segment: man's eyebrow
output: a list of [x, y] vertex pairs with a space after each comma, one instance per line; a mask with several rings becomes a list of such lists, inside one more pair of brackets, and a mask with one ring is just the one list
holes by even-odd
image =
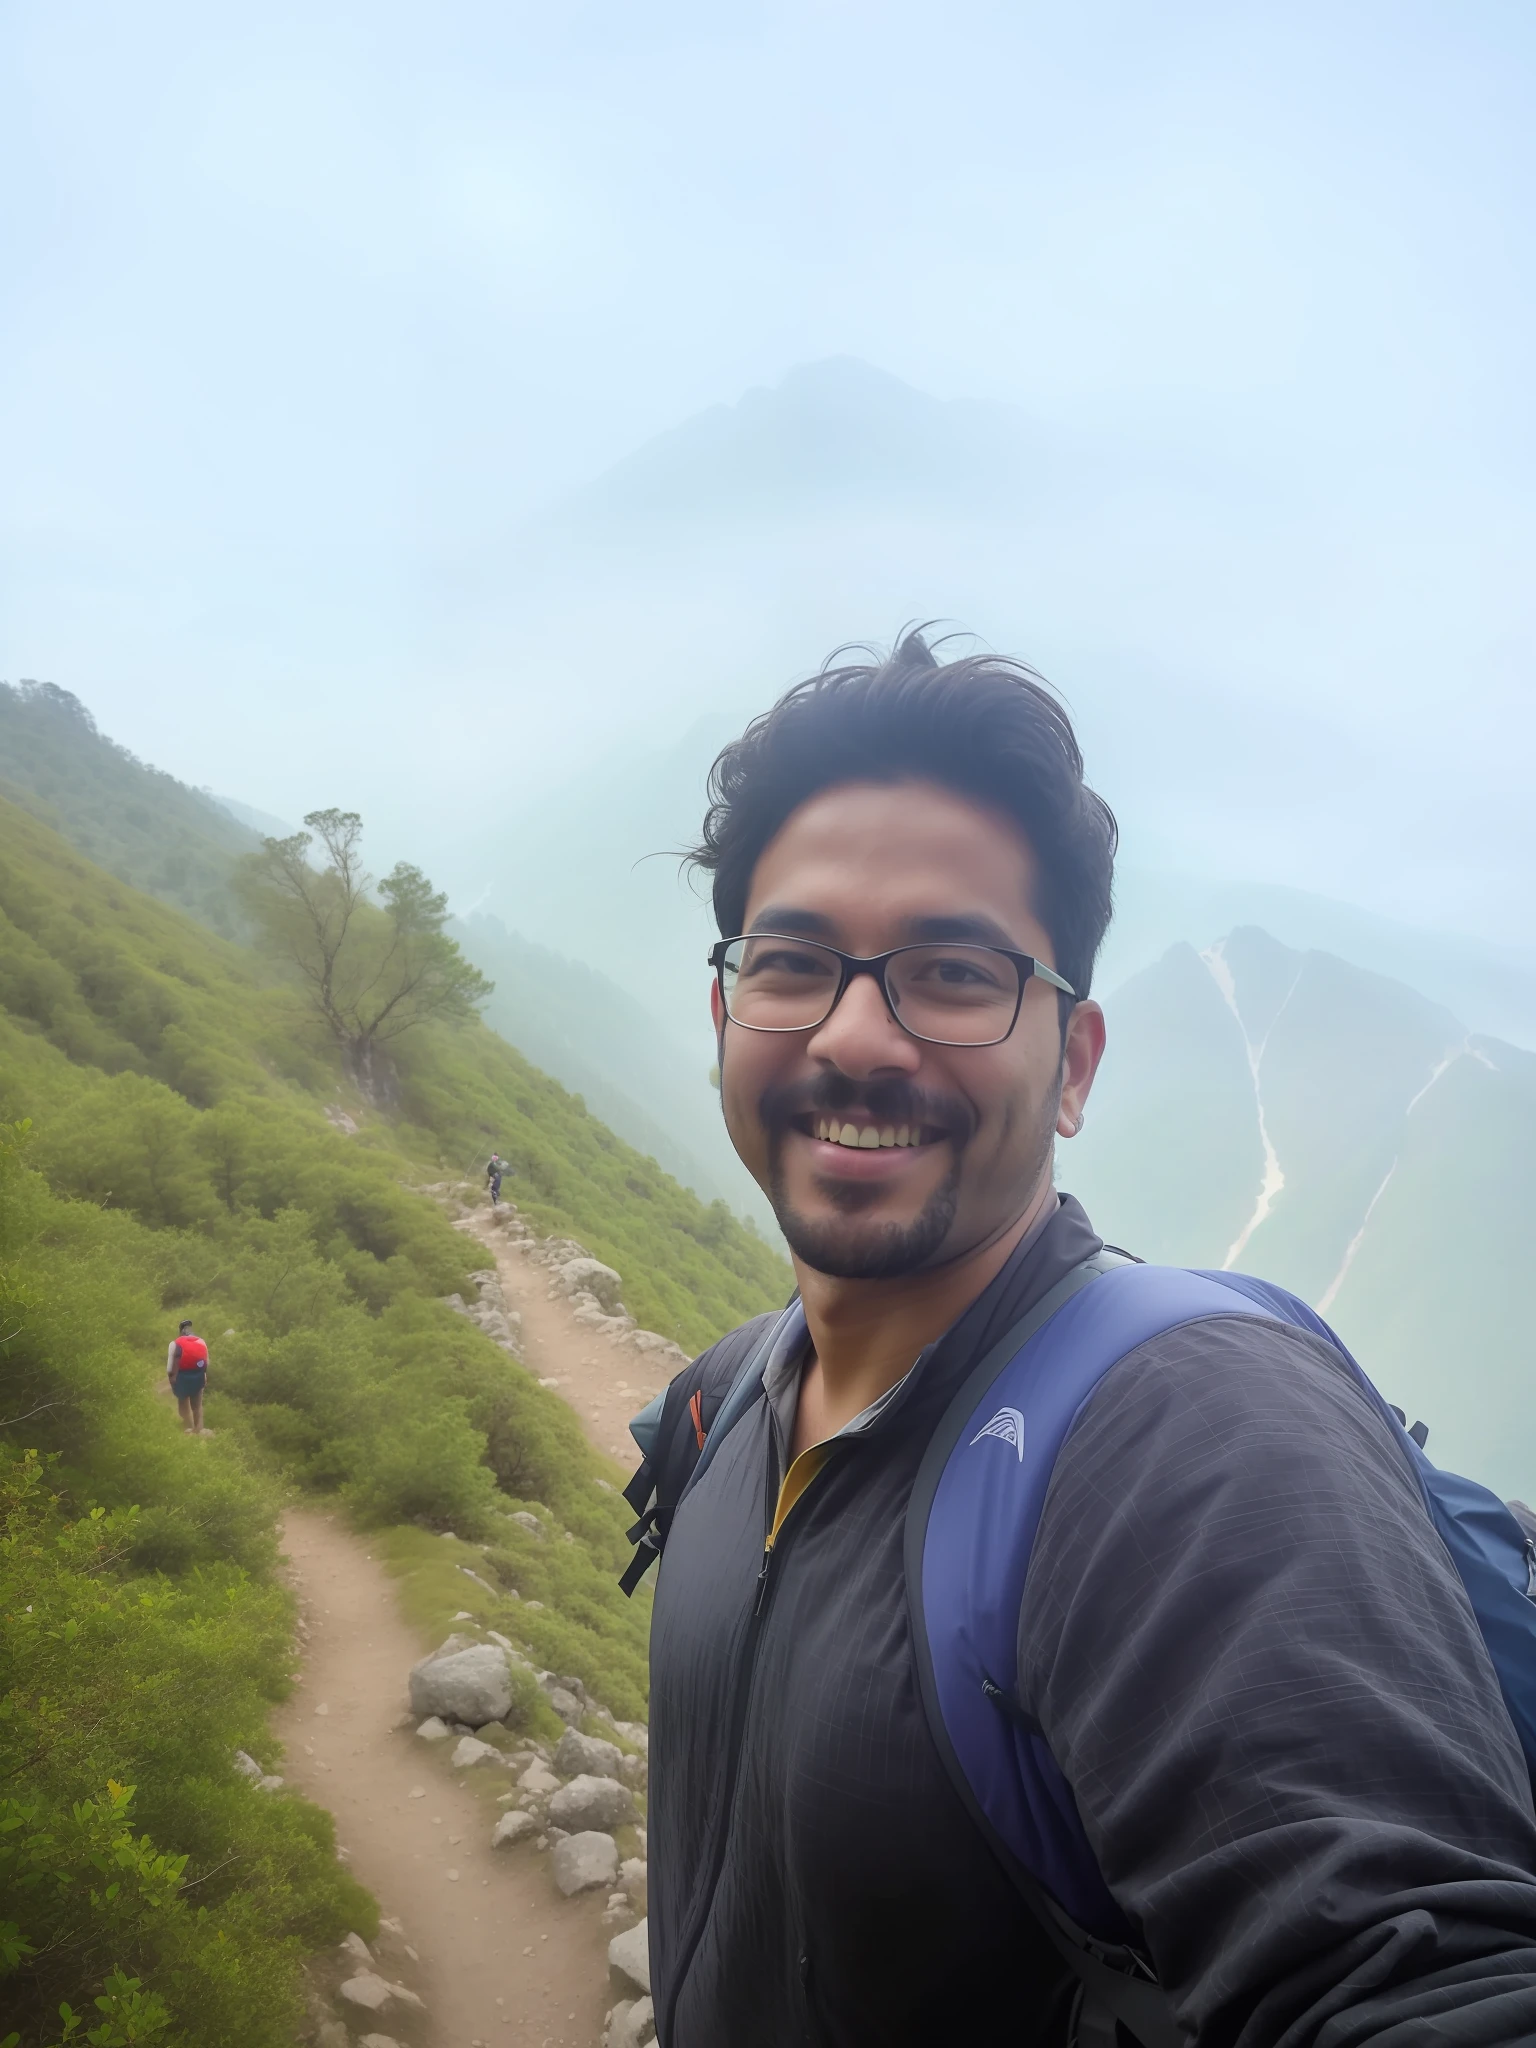
[[914, 917], [904, 921], [903, 928], [912, 943], [970, 943], [996, 947], [1011, 951], [1023, 951], [1016, 937], [988, 915], [979, 913], [961, 914], [957, 913]]
[[[901, 922], [902, 944], [962, 943], [991, 946], [1014, 952], [1023, 950], [1015, 936], [994, 919], [983, 913], [946, 913], [910, 917]], [[772, 903], [761, 908], [749, 926], [749, 933], [773, 933], [817, 939], [834, 944], [838, 936], [836, 922], [823, 914], [803, 907]]]
[[785, 905], [767, 905], [754, 917], [748, 929], [749, 933], [771, 933], [829, 939], [835, 935], [835, 926], [829, 918], [811, 910]]

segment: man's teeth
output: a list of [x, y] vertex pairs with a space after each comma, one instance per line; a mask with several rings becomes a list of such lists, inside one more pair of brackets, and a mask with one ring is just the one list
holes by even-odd
[[857, 1126], [852, 1123], [840, 1123], [836, 1120], [820, 1119], [815, 1126], [817, 1139], [857, 1149], [870, 1149], [913, 1146], [921, 1143], [921, 1127], [897, 1126]]

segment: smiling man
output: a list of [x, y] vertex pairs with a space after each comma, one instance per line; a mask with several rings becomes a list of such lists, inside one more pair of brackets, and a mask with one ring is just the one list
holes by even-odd
[[[981, 1737], [1087, 1859], [1075, 1885], [1024, 1869], [991, 1824], [1009, 1788], [977, 1784], [944, 1728], [946, 1689], [991, 1618], [979, 1593], [1014, 1533], [1002, 1523], [959, 1550], [944, 1614], [934, 1613], [913, 1526], [957, 1398], [1077, 1299], [1106, 1301], [1123, 1275], [1053, 1172], [1056, 1141], [1079, 1131], [1106, 1035], [1088, 986], [1109, 913], [1115, 832], [1059, 704], [1025, 669], [993, 658], [941, 664], [911, 635], [885, 664], [830, 669], [792, 692], [719, 757], [702, 847], [722, 937], [712, 956], [723, 1109], [735, 1147], [772, 1201], [796, 1266], [797, 1298], [697, 1359], [636, 1430], [649, 1456], [630, 1498], [651, 1509], [641, 1561], [664, 1543], [652, 1634], [650, 1931], [660, 2048], [929, 2048], [946, 2043], [1113, 2041], [1116, 2011], [1150, 2043], [1485, 2043], [1536, 2039], [1536, 1831], [1527, 1769], [1479, 1628], [1399, 1444], [1320, 1326], [1301, 1327], [1218, 1290], [1218, 1307], [1132, 1343], [1066, 1416], [993, 1663], [960, 1689]], [[1037, 1460], [1037, 1411], [1021, 1397], [960, 1437], [970, 1495]], [[1059, 1342], [1045, 1380], [1074, 1368]]]

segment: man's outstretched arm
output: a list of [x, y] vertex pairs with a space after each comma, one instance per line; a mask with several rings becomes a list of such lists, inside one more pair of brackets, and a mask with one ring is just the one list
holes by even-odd
[[1536, 2040], [1536, 1829], [1529, 1777], [1469, 1604], [1396, 1444], [1321, 1341], [1236, 1316], [1189, 1326], [1142, 1347], [1107, 1377], [1060, 1455], [1032, 1559], [1021, 1630], [1020, 1686], [1073, 1790], [1111, 1890], [1141, 1931], [1182, 2018], [1200, 2043], [1260, 2048], [1352, 2048], [1361, 2043], [1478, 2048]]

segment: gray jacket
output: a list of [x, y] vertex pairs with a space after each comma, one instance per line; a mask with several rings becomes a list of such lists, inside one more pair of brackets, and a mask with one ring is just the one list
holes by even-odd
[[[1234, 1316], [1155, 1338], [1111, 1370], [1061, 1452], [1035, 1546], [1021, 1620], [1020, 1690], [1072, 1788], [1103, 1871], [1195, 2042], [1257, 2048], [1514, 2044], [1536, 2040], [1536, 1837], [1528, 1774], [1464, 1593], [1397, 1452], [1326, 1346], [1298, 1332]], [[928, 1436], [969, 1366], [1099, 1241], [1070, 1197], [1045, 1231], [922, 1358], [893, 1401], [836, 1451], [786, 1520], [764, 1576], [764, 1542], [786, 1456], [777, 1417], [759, 1398], [674, 1517], [659, 1572], [652, 1638], [650, 1929], [660, 2048], [934, 2048], [934, 2043], [1061, 2043], [1074, 1987], [961, 1806], [928, 1734], [913, 1667], [901, 1549], [906, 1502]]]

